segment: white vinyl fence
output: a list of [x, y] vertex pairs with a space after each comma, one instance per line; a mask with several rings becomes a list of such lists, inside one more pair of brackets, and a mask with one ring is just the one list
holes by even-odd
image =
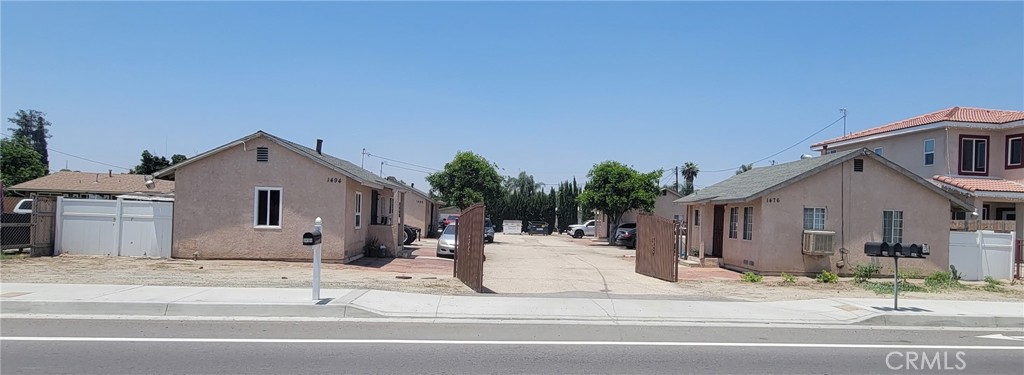
[[74, 199], [59, 198], [57, 208], [55, 250], [55, 254], [65, 253], [93, 255], [171, 257], [172, 202], [149, 201]]
[[982, 280], [988, 275], [996, 279], [1012, 279], [1014, 233], [998, 233], [991, 231], [957, 232], [953, 230], [950, 235], [949, 263], [954, 266], [962, 275], [963, 280], [973, 281]]

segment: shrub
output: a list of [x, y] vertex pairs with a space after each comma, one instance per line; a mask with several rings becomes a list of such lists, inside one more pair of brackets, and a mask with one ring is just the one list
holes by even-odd
[[743, 274], [742, 279], [743, 281], [748, 282], [754, 283], [761, 282], [763, 278], [762, 276], [755, 273], [751, 272], [748, 271]]
[[877, 275], [880, 271], [880, 266], [876, 264], [872, 263], [866, 264], [859, 264], [855, 266], [854, 275], [854, 281], [857, 283], [862, 283], [872, 278]]
[[820, 273], [816, 278], [817, 282], [822, 283], [837, 283], [839, 279], [837, 274], [826, 270]]
[[796, 277], [790, 274], [783, 272], [781, 275], [782, 278], [784, 283], [796, 283]]
[[990, 276], [986, 276], [983, 280], [987, 283], [981, 288], [984, 290], [994, 292], [1002, 292], [1006, 290], [1001, 286], [1002, 282]]
[[935, 289], [946, 289], [957, 288], [961, 286], [958, 280], [954, 278], [953, 274], [948, 271], [938, 271], [940, 272], [935, 272], [929, 275], [925, 278], [925, 284], [928, 288]]

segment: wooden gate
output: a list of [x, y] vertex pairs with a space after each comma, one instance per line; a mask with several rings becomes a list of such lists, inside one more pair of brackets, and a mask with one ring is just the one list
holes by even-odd
[[648, 214], [640, 214], [637, 219], [636, 262], [635, 272], [675, 283], [678, 279], [678, 247], [677, 224], [671, 220]]
[[454, 276], [479, 294], [483, 292], [484, 233], [485, 207], [482, 203], [477, 203], [464, 210], [456, 222], [456, 235], [454, 267]]
[[53, 196], [37, 196], [33, 200], [33, 210], [31, 216], [31, 250], [30, 255], [34, 257], [45, 256], [52, 256], [54, 252], [55, 220], [56, 216], [57, 197]]

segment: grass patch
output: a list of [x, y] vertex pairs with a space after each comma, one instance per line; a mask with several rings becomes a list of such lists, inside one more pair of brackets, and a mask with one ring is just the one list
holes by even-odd
[[756, 283], [761, 282], [763, 278], [762, 276], [755, 273], [751, 272], [748, 271], [743, 274], [742, 279], [743, 281], [752, 283]]
[[28, 256], [28, 254], [18, 252], [16, 253], [0, 253], [0, 260], [16, 259], [23, 258]]
[[1004, 292], [1007, 290], [1001, 285], [1004, 284], [1000, 281], [995, 279], [990, 276], [986, 276], [984, 280], [986, 284], [980, 288], [990, 292]]
[[[864, 289], [875, 292], [877, 294], [893, 294], [893, 284], [883, 282], [867, 281], [860, 284]], [[928, 292], [928, 289], [919, 285], [910, 283], [905, 280], [901, 280], [899, 287], [900, 292]]]
[[826, 270], [821, 272], [816, 278], [816, 281], [820, 283], [838, 283], [839, 279], [837, 274]]
[[794, 284], [796, 283], [796, 277], [790, 274], [784, 272], [780, 274], [783, 280], [783, 283]]
[[925, 286], [929, 289], [935, 291], [940, 291], [963, 288], [963, 284], [960, 284], [958, 275], [950, 271], [945, 271], [943, 272], [935, 272], [929, 275], [925, 279]]
[[854, 273], [854, 282], [859, 284], [865, 282], [874, 277], [880, 272], [880, 266], [876, 264], [870, 263], [865, 264], [859, 264], [855, 266]]

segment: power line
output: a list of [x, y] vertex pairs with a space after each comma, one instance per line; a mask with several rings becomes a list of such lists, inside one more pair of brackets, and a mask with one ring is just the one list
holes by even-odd
[[85, 160], [90, 162], [107, 166], [126, 170], [130, 171], [132, 168], [127, 168], [110, 164], [74, 155], [59, 151], [51, 148], [47, 148], [47, 150], [53, 152], [78, 159]]
[[[828, 125], [813, 133], [796, 143], [780, 151], [768, 156], [748, 164], [755, 164], [767, 160], [793, 148], [801, 144], [809, 139], [826, 130], [840, 121], [846, 119], [846, 114], [844, 110], [843, 115]], [[718, 170], [699, 171], [705, 173], [714, 173], [730, 171], [734, 171], [740, 166], [732, 167], [731, 168]]]
[[432, 174], [432, 172], [430, 172], [419, 170], [391, 164], [384, 162], [384, 165], [395, 168], [422, 173], [427, 174]]
[[365, 152], [365, 155], [385, 160], [403, 164], [438, 172], [441, 170], [439, 169], [433, 168], [415, 164], [406, 162], [385, 157], [377, 155], [372, 154], [368, 152]]

